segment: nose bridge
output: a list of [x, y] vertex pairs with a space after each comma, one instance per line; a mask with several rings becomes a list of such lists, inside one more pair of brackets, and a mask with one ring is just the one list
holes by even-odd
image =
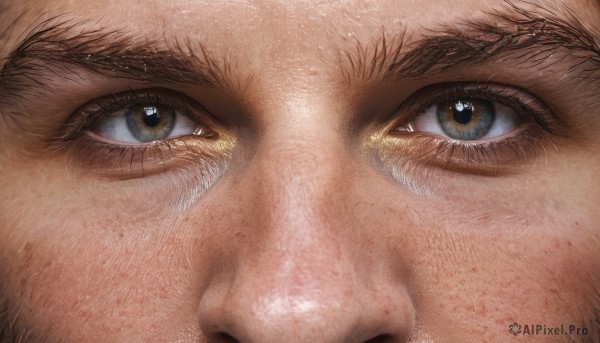
[[289, 131], [285, 134], [265, 135], [240, 182], [248, 208], [240, 209], [235, 215], [248, 217], [245, 229], [252, 238], [243, 243], [236, 255], [234, 274], [221, 284], [215, 283], [203, 293], [199, 318], [202, 330], [211, 342], [292, 342], [358, 343], [373, 340], [395, 342], [405, 341], [411, 332], [412, 308], [404, 292], [393, 285], [382, 285], [380, 276], [371, 279], [367, 260], [361, 259], [359, 242], [353, 241], [354, 233], [364, 229], [356, 227], [354, 216], [363, 215], [359, 208], [352, 208], [346, 205], [358, 179], [350, 154], [345, 149], [341, 138], [333, 131], [314, 135]]
[[300, 225], [308, 228], [321, 226], [316, 222], [323, 222], [334, 216], [338, 215], [344, 200], [344, 195], [351, 185], [347, 182], [351, 176], [351, 172], [346, 164], [347, 158], [343, 149], [335, 139], [321, 137], [301, 138], [282, 138], [264, 142], [254, 164], [254, 168], [250, 171], [256, 181], [250, 187], [254, 188], [254, 203], [257, 211], [266, 221], [261, 225], [278, 226], [277, 222], [286, 222], [285, 226], [294, 225]]
[[343, 172], [346, 161], [343, 150], [335, 141], [321, 137], [313, 137], [312, 139], [288, 137], [283, 141], [279, 139], [265, 140], [255, 159], [256, 163], [249, 173], [253, 175], [248, 186], [254, 198], [251, 206], [254, 217], [251, 225], [256, 237], [260, 237], [261, 252], [256, 258], [267, 260], [273, 276], [279, 278], [278, 283], [290, 286], [289, 290], [300, 289], [310, 289], [311, 284], [324, 280], [314, 275], [327, 276], [339, 274], [339, 263], [349, 263], [349, 257], [343, 250], [347, 244], [343, 241], [344, 233], [352, 229], [346, 222], [350, 215], [344, 208], [346, 193], [351, 188], [350, 171]]

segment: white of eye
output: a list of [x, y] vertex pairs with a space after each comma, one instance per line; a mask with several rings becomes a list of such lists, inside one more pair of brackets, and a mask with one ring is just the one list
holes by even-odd
[[[95, 126], [93, 132], [96, 136], [113, 141], [121, 143], [132, 144], [141, 143], [138, 139], [135, 138], [127, 124], [126, 119], [126, 115], [127, 109], [123, 109], [99, 119]], [[194, 134], [199, 136], [205, 132], [202, 126], [187, 116], [176, 111], [174, 128], [171, 131], [163, 140], [166, 139]]]
[[[507, 134], [513, 131], [518, 127], [522, 120], [522, 118], [512, 109], [507, 106], [500, 104], [496, 102], [492, 102], [495, 115], [493, 123], [485, 135], [477, 140], [487, 140], [496, 138]], [[423, 132], [454, 139], [447, 134], [442, 127], [438, 118], [438, 105], [435, 105], [428, 108], [425, 112], [420, 115], [411, 123], [402, 130], [404, 131]]]

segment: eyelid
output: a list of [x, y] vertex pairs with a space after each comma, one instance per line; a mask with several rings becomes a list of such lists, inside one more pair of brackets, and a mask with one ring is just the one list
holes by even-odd
[[[200, 104], [184, 94], [166, 89], [154, 88], [129, 91], [107, 95], [88, 102], [73, 113], [66, 126], [68, 134], [57, 143], [56, 149], [64, 152], [71, 162], [86, 171], [86, 174], [120, 180], [141, 178], [165, 172], [184, 173], [188, 171], [196, 177], [213, 179], [225, 170], [236, 142], [235, 136]], [[140, 104], [150, 103], [171, 106], [183, 115], [188, 116], [199, 124], [205, 131], [201, 134], [182, 135], [149, 142], [134, 144], [112, 141], [94, 135], [91, 129], [96, 121], [115, 113], [124, 108], [134, 105], [136, 101]]]
[[63, 141], [69, 141], [75, 139], [83, 130], [92, 125], [95, 121], [104, 116], [112, 115], [122, 109], [133, 105], [156, 104], [167, 105], [196, 121], [207, 131], [203, 133], [202, 137], [216, 138], [219, 132], [220, 125], [202, 105], [186, 95], [172, 90], [160, 88], [150, 88], [152, 89], [130, 90], [125, 92], [109, 94], [90, 101], [78, 108], [71, 117], [70, 121], [67, 125], [67, 132], [63, 137]]
[[525, 120], [532, 121], [539, 125], [544, 130], [554, 134], [564, 126], [552, 112], [550, 108], [540, 98], [528, 91], [514, 86], [496, 83], [456, 82], [454, 83], [440, 83], [423, 88], [414, 93], [405, 101], [399, 107], [394, 113], [397, 117], [389, 127], [388, 132], [393, 135], [395, 129], [411, 122], [421, 115], [429, 108], [440, 103], [448, 102], [464, 98], [479, 98], [497, 102], [512, 109]]
[[[538, 161], [539, 157], [547, 154], [550, 146], [558, 147], [555, 139], [563, 136], [568, 137], [572, 130], [565, 126], [545, 102], [529, 91], [513, 86], [496, 83], [462, 82], [450, 82], [431, 85], [417, 91], [410, 96], [394, 111], [389, 112], [395, 117], [390, 117], [369, 136], [365, 143], [364, 147], [381, 169], [391, 174], [398, 182], [403, 183], [408, 180], [413, 183], [431, 182], [426, 176], [438, 171], [444, 176], [466, 174], [488, 176], [506, 175], [520, 172], [524, 166], [530, 162]], [[481, 99], [497, 102], [513, 109], [517, 115], [523, 118], [521, 127], [494, 140], [480, 141], [464, 141], [418, 131], [409, 125], [427, 109], [435, 105], [466, 98]], [[407, 129], [403, 131], [397, 130], [402, 127]]]

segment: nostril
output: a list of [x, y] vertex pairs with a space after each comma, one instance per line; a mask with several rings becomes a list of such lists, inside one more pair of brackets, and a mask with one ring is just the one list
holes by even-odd
[[217, 342], [228, 343], [239, 343], [239, 341], [234, 337], [227, 333], [223, 332], [220, 332], [215, 335], [217, 339]]
[[390, 343], [394, 341], [394, 337], [392, 335], [388, 334], [382, 334], [363, 342], [366, 343]]

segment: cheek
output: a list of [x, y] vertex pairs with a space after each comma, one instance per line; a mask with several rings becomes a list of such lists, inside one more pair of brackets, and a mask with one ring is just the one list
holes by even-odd
[[[101, 187], [68, 184], [58, 176], [52, 178], [48, 175], [28, 178], [41, 181], [34, 184], [6, 186], [7, 194], [13, 195], [2, 200], [0, 218], [0, 235], [5, 238], [0, 243], [0, 277], [3, 281], [0, 290], [22, 329], [34, 328], [40, 337], [57, 337], [79, 341], [84, 337], [97, 337], [103, 341], [109, 332], [113, 337], [135, 337], [135, 328], [156, 327], [156, 337], [172, 338], [181, 335], [189, 337], [190, 323], [197, 309], [188, 303], [197, 290], [193, 290], [193, 276], [202, 273], [201, 266], [193, 270], [187, 258], [193, 246], [200, 238], [196, 230], [182, 229], [183, 225], [162, 212], [154, 212], [143, 203], [144, 195], [122, 197], [116, 192], [104, 194]], [[167, 329], [164, 322], [171, 323]]]
[[100, 227], [87, 227], [76, 221], [70, 225], [55, 227], [49, 225], [45, 228], [49, 230], [82, 231], [72, 240], [42, 239], [25, 242], [14, 242], [20, 247], [7, 262], [12, 266], [5, 279], [10, 281], [4, 285], [4, 291], [14, 306], [20, 309], [23, 327], [34, 327], [46, 337], [53, 336], [78, 340], [100, 334], [105, 339], [108, 332], [113, 337], [134, 337], [141, 328], [156, 328], [155, 337], [174, 337], [190, 329], [196, 310], [190, 303], [197, 291], [193, 289], [193, 276], [202, 272], [200, 267], [193, 270], [186, 259], [188, 244], [185, 236], [135, 233], [127, 232], [123, 234], [97, 234], [89, 232]]
[[6, 278], [9, 282], [4, 287], [15, 307], [19, 308], [23, 315], [21, 324], [25, 327], [41, 328], [46, 335], [52, 332], [64, 332], [65, 328], [62, 323], [85, 323], [94, 311], [101, 311], [103, 307], [97, 306], [102, 301], [108, 304], [124, 301], [124, 280], [136, 274], [136, 269], [120, 268], [116, 261], [127, 261], [131, 263], [134, 253], [128, 249], [117, 250], [117, 245], [111, 242], [101, 241], [89, 233], [83, 234], [89, 228], [74, 218], [69, 218], [68, 224], [55, 217], [53, 222], [31, 227], [40, 231], [67, 232], [76, 233], [65, 241], [50, 234], [43, 238], [32, 238], [10, 242], [14, 249], [9, 259], [4, 261], [11, 267]]
[[[518, 234], [495, 234], [477, 232], [474, 225], [470, 233], [451, 231], [443, 233], [430, 232], [431, 238], [420, 246], [428, 253], [413, 263], [420, 266], [422, 273], [413, 280], [416, 289], [420, 289], [415, 300], [422, 311], [424, 323], [439, 323], [438, 329], [428, 331], [440, 333], [439, 340], [461, 341], [461, 337], [478, 337], [486, 341], [503, 341], [507, 339], [508, 327], [513, 322], [525, 324], [543, 324], [554, 326], [574, 324], [580, 326], [583, 320], [589, 321], [594, 315], [594, 305], [599, 305], [600, 279], [600, 237], [591, 228], [571, 227], [560, 232], [551, 230], [546, 226], [528, 227], [526, 232]], [[430, 242], [445, 242], [446, 249]], [[533, 337], [534, 341], [545, 341], [548, 337]], [[579, 234], [566, 234], [565, 232], [579, 232]]]

